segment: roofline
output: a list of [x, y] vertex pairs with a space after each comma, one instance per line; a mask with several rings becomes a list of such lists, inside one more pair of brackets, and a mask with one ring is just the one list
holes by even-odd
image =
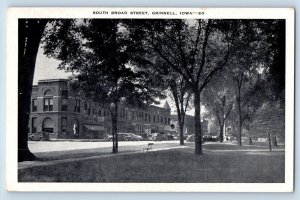
[[67, 79], [41, 79], [43, 80], [39, 80], [38, 83], [52, 82], [66, 82], [69, 80]]
[[[185, 117], [189, 116], [187, 117], [193, 117], [194, 119], [194, 116], [186, 114], [185, 113]], [[169, 116], [173, 117], [171, 116], [177, 117], [177, 114], [172, 114]], [[201, 118], [202, 121], [208, 121], [208, 119], [205, 119]]]

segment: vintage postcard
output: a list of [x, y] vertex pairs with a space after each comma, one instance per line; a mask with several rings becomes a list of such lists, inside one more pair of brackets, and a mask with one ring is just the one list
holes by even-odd
[[6, 178], [8, 191], [59, 191], [134, 192], [293, 192], [294, 185], [294, 8], [126, 8], [53, 8], [9, 8], [7, 26], [7, 71]]

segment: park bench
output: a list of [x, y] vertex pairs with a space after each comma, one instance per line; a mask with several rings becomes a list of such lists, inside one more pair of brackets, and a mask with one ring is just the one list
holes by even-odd
[[146, 151], [152, 150], [152, 147], [154, 143], [148, 143], [148, 146], [145, 148], [143, 148], [143, 152]]

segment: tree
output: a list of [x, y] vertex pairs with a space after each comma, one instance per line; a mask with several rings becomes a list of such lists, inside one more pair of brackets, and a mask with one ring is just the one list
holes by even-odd
[[[228, 62], [230, 73], [235, 86], [235, 95], [236, 101], [235, 112], [237, 113], [238, 141], [239, 145], [242, 145], [242, 131], [246, 121], [250, 124], [256, 117], [257, 110], [262, 106], [264, 102], [275, 98], [268, 98], [274, 95], [276, 99], [281, 98], [282, 94], [284, 94], [284, 73], [280, 73], [284, 67], [285, 56], [282, 56], [284, 49], [284, 22], [280, 20], [238, 20], [239, 28], [234, 47], [235, 50]], [[278, 81], [280, 83], [273, 84]], [[274, 87], [274, 85], [278, 85], [278, 87]], [[249, 129], [248, 125], [245, 129]], [[281, 56], [280, 58], [275, 56]]]
[[286, 36], [285, 27], [285, 20], [262, 20], [260, 24], [258, 25], [263, 34], [267, 36], [266, 41], [268, 42], [269, 46], [267, 54], [266, 60], [269, 64], [268, 77], [268, 82], [270, 82], [269, 87], [268, 85], [270, 91], [269, 96], [271, 96], [271, 100], [279, 101], [284, 102], [285, 96], [285, 52], [286, 54], [285, 45], [285, 40]]
[[147, 62], [151, 63], [149, 66], [152, 72], [153, 76], [163, 84], [167, 88], [169, 92], [169, 96], [175, 104], [177, 114], [177, 118], [179, 127], [179, 133], [180, 145], [184, 145], [184, 130], [185, 118], [186, 112], [189, 107], [190, 102], [192, 94], [182, 75], [169, 68], [167, 63], [162, 59], [155, 54], [151, 49], [143, 47], [146, 51], [144, 57], [147, 57]]
[[168, 65], [166, 66], [181, 75], [191, 91], [193, 95], [195, 110], [195, 154], [202, 154], [202, 139], [200, 109], [200, 104], [201, 100], [200, 95], [203, 90], [210, 81], [214, 74], [224, 67], [226, 65], [232, 50], [231, 46], [233, 42], [235, 31], [235, 25], [234, 21], [226, 20], [183, 20], [177, 19], [175, 20], [142, 20], [135, 24], [135, 31], [139, 32], [143, 37], [143, 44], [149, 48], [150, 48]]
[[226, 138], [224, 138], [225, 134], [226, 123], [225, 123], [229, 116], [233, 108], [233, 100], [234, 96], [233, 87], [232, 81], [230, 80], [229, 75], [225, 73], [229, 71], [223, 70], [223, 73], [221, 73], [215, 76], [203, 93], [203, 101], [206, 109], [207, 109], [213, 114], [215, 119], [217, 119], [217, 122], [219, 126], [219, 132], [220, 142], [224, 142]]
[[242, 67], [233, 74], [233, 78], [235, 85], [235, 89], [236, 105], [238, 117], [238, 143], [241, 147], [242, 143], [242, 129], [243, 125], [246, 120], [250, 120], [251, 116], [255, 114], [255, 113], [259, 107], [259, 104], [263, 102], [263, 100], [259, 98], [260, 94], [263, 90], [263, 81], [260, 77], [260, 74], [256, 71], [255, 67], [244, 64], [245, 68]]
[[38, 158], [33, 154], [31, 153], [28, 147], [28, 127], [30, 110], [31, 98], [32, 85], [35, 67], [36, 58], [41, 39], [48, 20], [44, 19], [19, 19], [18, 24], [18, 162], [29, 160], [35, 160]]
[[174, 76], [172, 80], [169, 82], [170, 90], [172, 94], [172, 98], [175, 103], [177, 114], [178, 123], [179, 127], [180, 145], [184, 145], [184, 128], [186, 112], [188, 108], [191, 97], [191, 93], [182, 76], [178, 75], [180, 76]]
[[44, 41], [44, 48], [47, 55], [62, 61], [59, 67], [65, 70], [75, 72], [71, 82], [74, 88], [78, 88], [87, 97], [92, 99], [96, 102], [107, 105], [110, 109], [112, 121], [113, 149], [112, 147], [113, 154], [118, 152], [118, 112], [120, 104], [140, 106], [146, 106], [154, 102], [156, 98], [163, 98], [164, 96], [161, 89], [161, 85], [159, 81], [153, 79], [152, 72], [147, 67], [147, 62], [142, 66], [135, 65], [136, 53], [140, 51], [139, 46], [134, 44], [134, 39], [127, 30], [125, 26], [126, 20], [114, 19], [87, 19], [83, 20], [67, 20], [61, 23], [56, 24], [48, 31], [47, 36]]
[[280, 139], [284, 141], [285, 135], [285, 112], [284, 108], [280, 105], [282, 103], [278, 101], [266, 101], [258, 110], [256, 116], [253, 121], [250, 125], [250, 129], [249, 131], [251, 135], [257, 138], [265, 138], [268, 136], [268, 132], [272, 134], [272, 136], [276, 136], [280, 138]]
[[242, 143], [242, 130], [245, 120], [251, 120], [251, 116], [254, 115], [262, 101], [263, 90], [267, 65], [265, 62], [266, 54], [268, 47], [268, 43], [265, 42], [264, 35], [259, 34], [259, 32], [256, 26], [256, 23], [248, 24], [246, 23], [241, 26], [241, 29], [243, 29], [242, 34], [240, 34], [239, 42], [235, 43], [238, 45], [237, 49], [234, 54], [231, 58], [229, 62], [230, 66], [230, 73], [235, 86], [236, 110], [238, 117], [237, 124], [238, 122], [238, 143], [241, 147]]

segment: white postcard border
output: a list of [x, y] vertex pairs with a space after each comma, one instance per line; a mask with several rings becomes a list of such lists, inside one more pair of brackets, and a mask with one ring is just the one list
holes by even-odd
[[[84, 7], [68, 8], [49, 7], [45, 8], [8, 8], [7, 33], [7, 60], [6, 105], [7, 109], [6, 118], [6, 172], [7, 190], [12, 191], [91, 191], [114, 192], [292, 192], [294, 187], [294, 115], [295, 111], [294, 106], [294, 34], [294, 8], [141, 8], [137, 7], [133, 8], [111, 8], [90, 8]], [[18, 182], [17, 141], [17, 135], [18, 97], [17, 93], [18, 69], [17, 53], [18, 45], [17, 41], [18, 35], [18, 18], [199, 18], [246, 19], [286, 19], [286, 77], [285, 130], [286, 134], [285, 151], [285, 183], [22, 183]], [[98, 10], [113, 11], [148, 11], [150, 15], [113, 15], [109, 14], [107, 15], [93, 14], [93, 11], [100, 11]], [[204, 12], [204, 15], [177, 15], [185, 11], [200, 12]], [[151, 15], [154, 12], [167, 12], [165, 11], [176, 12], [176, 15]]]

